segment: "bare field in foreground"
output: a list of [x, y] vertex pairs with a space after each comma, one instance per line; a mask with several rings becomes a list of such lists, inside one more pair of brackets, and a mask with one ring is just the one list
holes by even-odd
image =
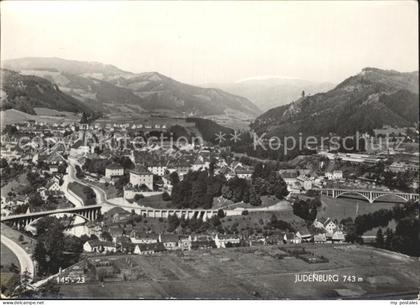
[[[133, 299], [186, 298], [221, 299], [232, 298], [251, 299], [256, 298], [271, 299], [300, 298], [317, 299], [356, 298], [396, 298], [389, 295], [418, 290], [419, 276], [419, 263], [417, 259], [364, 246], [348, 245], [323, 245], [303, 244], [306, 250], [327, 258], [330, 262], [315, 264], [310, 264], [296, 257], [289, 256], [279, 259], [278, 255], [285, 254], [284, 250], [291, 246], [282, 246], [203, 250], [187, 252], [183, 255], [167, 254], [156, 256], [132, 256], [141, 269], [143, 275], [138, 281], [129, 281], [65, 285], [61, 286], [61, 292], [65, 298], [116, 298]], [[313, 272], [330, 275], [338, 275], [338, 282], [295, 282], [295, 274], [308, 274]], [[353, 276], [357, 278], [357, 282], [345, 281], [344, 276]]]

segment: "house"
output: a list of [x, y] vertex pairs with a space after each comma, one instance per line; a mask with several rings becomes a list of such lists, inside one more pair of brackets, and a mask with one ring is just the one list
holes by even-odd
[[342, 170], [334, 170], [332, 173], [332, 180], [339, 180], [343, 179], [343, 174]]
[[61, 188], [58, 182], [56, 182], [58, 181], [54, 179], [50, 181], [49, 181], [45, 187], [49, 192], [56, 192], [61, 190]]
[[238, 178], [245, 179], [251, 179], [252, 175], [254, 170], [251, 168], [237, 167], [235, 170], [236, 175]]
[[159, 242], [163, 244], [166, 250], [174, 250], [178, 249], [179, 242], [179, 238], [177, 235], [173, 234], [160, 234], [159, 237]]
[[135, 254], [144, 255], [152, 254], [165, 251], [165, 247], [160, 243], [152, 243], [150, 244], [135, 244], [134, 252]]
[[324, 176], [325, 176], [326, 179], [331, 180], [332, 180], [333, 175], [332, 172], [325, 172]]
[[297, 172], [287, 171], [289, 172], [284, 172], [280, 173], [281, 176], [285, 182], [287, 186], [288, 191], [292, 193], [299, 192], [299, 191], [297, 188], [296, 184], [298, 180], [297, 179], [298, 175]]
[[334, 234], [332, 233], [336, 230], [337, 226], [334, 221], [332, 221], [329, 217], [324, 223], [324, 227], [327, 232], [327, 233]]
[[166, 172], [167, 168], [167, 166], [160, 163], [153, 163], [147, 167], [148, 171], [149, 171], [153, 174], [159, 176], [164, 176]]
[[53, 153], [45, 158], [44, 163], [48, 164], [49, 165], [59, 165], [65, 163], [65, 161], [64, 157], [60, 154], [56, 152]]
[[124, 169], [121, 165], [113, 163], [112, 164], [106, 167], [105, 170], [105, 177], [108, 178], [116, 177], [125, 175], [124, 174]]
[[39, 187], [37, 190], [37, 191], [40, 195], [41, 197], [44, 201], [47, 200], [47, 199], [49, 195], [48, 193], [49, 193], [47, 189], [44, 187]]
[[241, 240], [237, 235], [227, 234], [222, 235], [218, 234], [216, 234], [214, 241], [218, 249], [219, 248], [223, 248], [235, 246], [239, 246]]
[[340, 230], [336, 230], [332, 235], [331, 239], [333, 243], [343, 243], [345, 241], [345, 237], [343, 232]]
[[318, 233], [320, 234], [315, 234], [313, 239], [314, 243], [325, 243], [327, 241], [326, 234], [324, 233]]
[[102, 241], [98, 240], [94, 239], [96, 240], [90, 240], [85, 242], [83, 246], [83, 250], [86, 252], [95, 252], [99, 253], [106, 252], [116, 252], [116, 247], [115, 243], [106, 241]]
[[145, 168], [144, 167], [140, 167], [130, 171], [130, 181], [131, 185], [136, 186], [140, 186], [145, 185], [149, 190], [153, 190], [153, 174]]
[[285, 233], [283, 239], [284, 243], [287, 243], [298, 244], [302, 242], [301, 236], [294, 233], [290, 232], [291, 233]]
[[182, 236], [179, 236], [178, 247], [179, 248], [184, 251], [189, 250], [191, 250], [192, 246], [192, 239], [190, 235], [186, 235]]
[[151, 244], [158, 243], [159, 241], [159, 235], [154, 233], [144, 233], [133, 230], [130, 235], [131, 242], [135, 243], [136, 244]]
[[51, 174], [55, 174], [54, 173], [58, 172], [58, 166], [56, 165], [49, 165], [49, 170], [47, 171]]
[[398, 173], [408, 171], [418, 171], [419, 169], [419, 168], [418, 164], [411, 164], [403, 162], [394, 162], [390, 165], [389, 166], [389, 170], [394, 173]]
[[301, 239], [301, 242], [308, 242], [312, 240], [312, 235], [306, 228], [302, 228], [301, 230], [296, 233], [296, 236]]
[[173, 188], [172, 181], [169, 174], [164, 174], [166, 175], [162, 176], [163, 185], [163, 189], [167, 190], [170, 194]]
[[306, 191], [312, 189], [312, 181], [309, 177], [302, 175], [297, 177], [297, 183], [298, 181], [302, 189]]
[[248, 241], [249, 241], [249, 246], [257, 246], [266, 245], [267, 243], [267, 241], [265, 237], [263, 236], [251, 236]]
[[191, 166], [191, 170], [194, 171], [198, 171], [206, 168], [205, 165], [206, 164], [199, 159], [197, 159]]

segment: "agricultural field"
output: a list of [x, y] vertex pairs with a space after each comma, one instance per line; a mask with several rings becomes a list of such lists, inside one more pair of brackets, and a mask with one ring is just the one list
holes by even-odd
[[[373, 298], [394, 299], [396, 295], [409, 293], [411, 295], [417, 294], [420, 277], [418, 273], [419, 263], [417, 259], [386, 251], [365, 246], [347, 245], [322, 245], [304, 244], [303, 247], [309, 252], [327, 259], [325, 263], [310, 263], [289, 254], [285, 250], [296, 247], [292, 245], [282, 246], [218, 249], [194, 251], [178, 254], [174, 253], [148, 256], [129, 256], [135, 261], [140, 277], [136, 280], [111, 282], [61, 285], [60, 293], [66, 298], [107, 298], [150, 299], [169, 298], [192, 299], [196, 298], [213, 299], [241, 298], [246, 299], [302, 299]], [[296, 282], [296, 275], [309, 274], [315, 273], [333, 276], [334, 280], [327, 282]], [[110, 256], [110, 260], [119, 258]]]
[[336, 199], [324, 196], [322, 196], [321, 199], [322, 203], [322, 207], [318, 211], [317, 218], [322, 218], [320, 217], [335, 219], [339, 220], [350, 217], [354, 219], [356, 216], [371, 213], [378, 210], [383, 209], [391, 209], [397, 204], [401, 202], [390, 198], [389, 201], [381, 201], [375, 202], [371, 204], [365, 200], [355, 197], [341, 197]]

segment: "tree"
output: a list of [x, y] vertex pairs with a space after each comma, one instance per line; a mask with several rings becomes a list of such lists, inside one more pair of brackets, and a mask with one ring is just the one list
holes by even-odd
[[170, 232], [172, 232], [179, 226], [180, 222], [180, 221], [177, 215], [175, 214], [173, 215], [169, 215], [168, 218], [168, 227], [167, 231]]
[[380, 227], [377, 231], [376, 236], [376, 245], [379, 247], [383, 247], [384, 243], [384, 239], [382, 230]]
[[80, 122], [82, 124], [87, 124], [89, 120], [88, 119], [88, 114], [85, 112], [83, 112], [82, 115]]
[[219, 218], [224, 218], [226, 216], [224, 211], [222, 210], [224, 209], [219, 209], [217, 215]]
[[44, 204], [44, 202], [40, 194], [38, 193], [34, 193], [30, 195], [29, 201], [29, 205], [34, 208], [40, 207], [40, 206]]
[[21, 275], [19, 283], [16, 289], [14, 290], [13, 295], [17, 297], [25, 298], [30, 297], [33, 293], [33, 289], [30, 284], [32, 280], [32, 276], [28, 270], [25, 270]]
[[113, 239], [109, 232], [105, 231], [103, 231], [100, 235], [101, 239], [112, 242]]
[[419, 236], [418, 232], [420, 232], [420, 220], [412, 216], [408, 216], [400, 220], [397, 224], [392, 242], [393, 244], [393, 249], [407, 255], [419, 257], [420, 255], [420, 243]]
[[390, 249], [392, 249], [392, 242], [394, 235], [393, 230], [391, 228], [387, 228], [387, 230], [385, 232], [385, 240], [384, 244], [385, 248]]
[[256, 189], [252, 187], [250, 190], [249, 195], [249, 203], [254, 206], [260, 206], [262, 202], [260, 196], [255, 190]]
[[0, 168], [6, 168], [8, 167], [8, 163], [6, 159], [2, 158], [0, 160]]
[[170, 175], [170, 180], [172, 185], [178, 184], [180, 181], [179, 177], [177, 173], [178, 172], [172, 172]]
[[162, 195], [162, 200], [165, 201], [169, 201], [171, 200], [171, 196], [166, 192], [163, 192]]

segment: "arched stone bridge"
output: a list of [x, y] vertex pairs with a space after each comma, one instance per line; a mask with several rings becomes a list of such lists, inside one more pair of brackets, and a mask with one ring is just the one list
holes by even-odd
[[209, 219], [218, 214], [218, 210], [194, 210], [172, 209], [141, 209], [137, 208], [135, 212], [145, 217], [154, 218], [167, 218], [170, 216], [176, 215], [179, 219], [183, 217], [186, 219], [199, 218], [205, 221]]
[[58, 209], [54, 210], [37, 212], [25, 214], [12, 215], [1, 218], [1, 221], [11, 226], [15, 226], [19, 229], [26, 226], [35, 220], [47, 216], [57, 214], [71, 214], [80, 216], [88, 220], [95, 220], [98, 216], [100, 212], [102, 205], [93, 205], [87, 206], [74, 208], [62, 209]]
[[325, 189], [321, 189], [321, 194], [327, 196], [335, 198], [345, 195], [353, 194], [357, 194], [361, 196], [366, 199], [370, 203], [372, 203], [378, 199], [385, 196], [390, 195], [403, 199], [406, 202], [410, 200], [419, 200], [419, 194], [415, 193], [391, 192], [382, 191], [374, 190], [350, 189], [345, 189], [327, 188]]

